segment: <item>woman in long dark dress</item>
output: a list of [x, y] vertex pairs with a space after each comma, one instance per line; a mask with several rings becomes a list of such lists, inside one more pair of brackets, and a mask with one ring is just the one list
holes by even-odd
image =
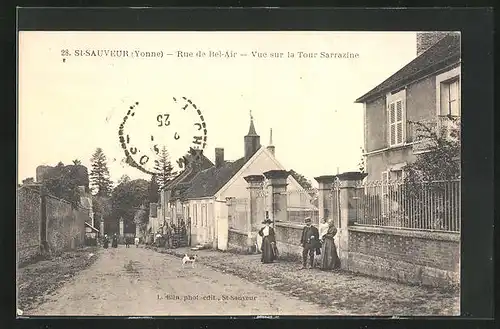
[[117, 248], [118, 242], [118, 238], [116, 234], [114, 234], [112, 240], [112, 246], [113, 248]]
[[337, 230], [334, 225], [333, 221], [330, 221], [326, 234], [324, 234], [323, 239], [324, 240], [322, 253], [323, 255], [320, 268], [323, 270], [329, 270], [336, 269], [340, 268], [340, 260], [337, 253], [336, 247], [334, 242], [334, 238], [337, 232]]
[[258, 233], [262, 238], [262, 242], [261, 249], [262, 252], [261, 257], [261, 263], [271, 263], [277, 258], [276, 251], [276, 244], [275, 233], [273, 228], [268, 225], [272, 223], [269, 219], [267, 219], [261, 223], [266, 225], [260, 229]]
[[105, 235], [103, 241], [103, 248], [106, 248], [107, 250], [109, 243], [109, 239], [107, 235]]

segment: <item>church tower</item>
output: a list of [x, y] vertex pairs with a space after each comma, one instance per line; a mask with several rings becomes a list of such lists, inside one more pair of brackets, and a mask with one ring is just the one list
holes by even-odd
[[250, 110], [250, 125], [248, 133], [244, 138], [244, 149], [245, 159], [247, 160], [253, 156], [260, 148], [261, 147], [260, 142], [260, 137], [256, 132], [253, 120], [253, 117]]

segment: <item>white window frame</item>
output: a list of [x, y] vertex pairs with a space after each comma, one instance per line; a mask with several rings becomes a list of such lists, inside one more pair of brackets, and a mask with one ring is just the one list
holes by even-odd
[[[406, 131], [407, 127], [406, 110], [406, 88], [396, 93], [388, 93], [386, 96], [386, 102], [387, 106], [386, 111], [387, 121], [387, 144], [390, 148], [400, 146], [405, 144], [407, 140]], [[392, 138], [391, 129], [391, 125], [397, 125], [398, 124], [401, 123], [402, 129], [402, 136], [401, 141], [397, 142], [397, 128], [395, 129], [396, 135], [395, 142], [393, 145], [391, 142]], [[391, 123], [390, 109], [392, 104], [394, 104], [395, 112], [395, 122]], [[401, 102], [401, 120], [397, 122], [397, 102]]]
[[366, 154], [367, 150], [367, 144], [368, 146], [367, 139], [368, 133], [367, 135], [368, 128], [367, 117], [366, 113], [367, 109], [367, 104], [365, 103], [363, 103], [363, 117], [364, 131], [363, 146], [363, 150]]
[[[459, 117], [461, 114], [461, 66], [455, 68], [448, 71], [442, 73], [436, 76], [436, 114], [438, 117], [442, 115], [441, 104], [441, 89], [442, 85], [451, 82], [458, 80], [458, 107]], [[445, 112], [448, 113], [449, 110]]]

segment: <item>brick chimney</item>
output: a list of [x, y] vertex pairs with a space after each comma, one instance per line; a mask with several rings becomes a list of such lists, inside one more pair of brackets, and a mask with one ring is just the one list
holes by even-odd
[[224, 162], [224, 149], [222, 148], [215, 148], [215, 164], [216, 168], [218, 168], [222, 166]]
[[417, 56], [419, 56], [443, 38], [448, 35], [452, 33], [453, 32], [417, 32], [416, 39]]
[[272, 127], [270, 130], [270, 137], [269, 146], [268, 144], [267, 148], [274, 157], [275, 154], [275, 146], [273, 145], [272, 138]]

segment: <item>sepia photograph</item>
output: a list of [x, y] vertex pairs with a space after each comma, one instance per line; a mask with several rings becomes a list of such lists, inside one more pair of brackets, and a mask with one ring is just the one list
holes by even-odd
[[18, 65], [16, 269], [17, 316], [394, 316], [460, 316], [461, 236], [461, 32], [450, 31], [18, 31]]

